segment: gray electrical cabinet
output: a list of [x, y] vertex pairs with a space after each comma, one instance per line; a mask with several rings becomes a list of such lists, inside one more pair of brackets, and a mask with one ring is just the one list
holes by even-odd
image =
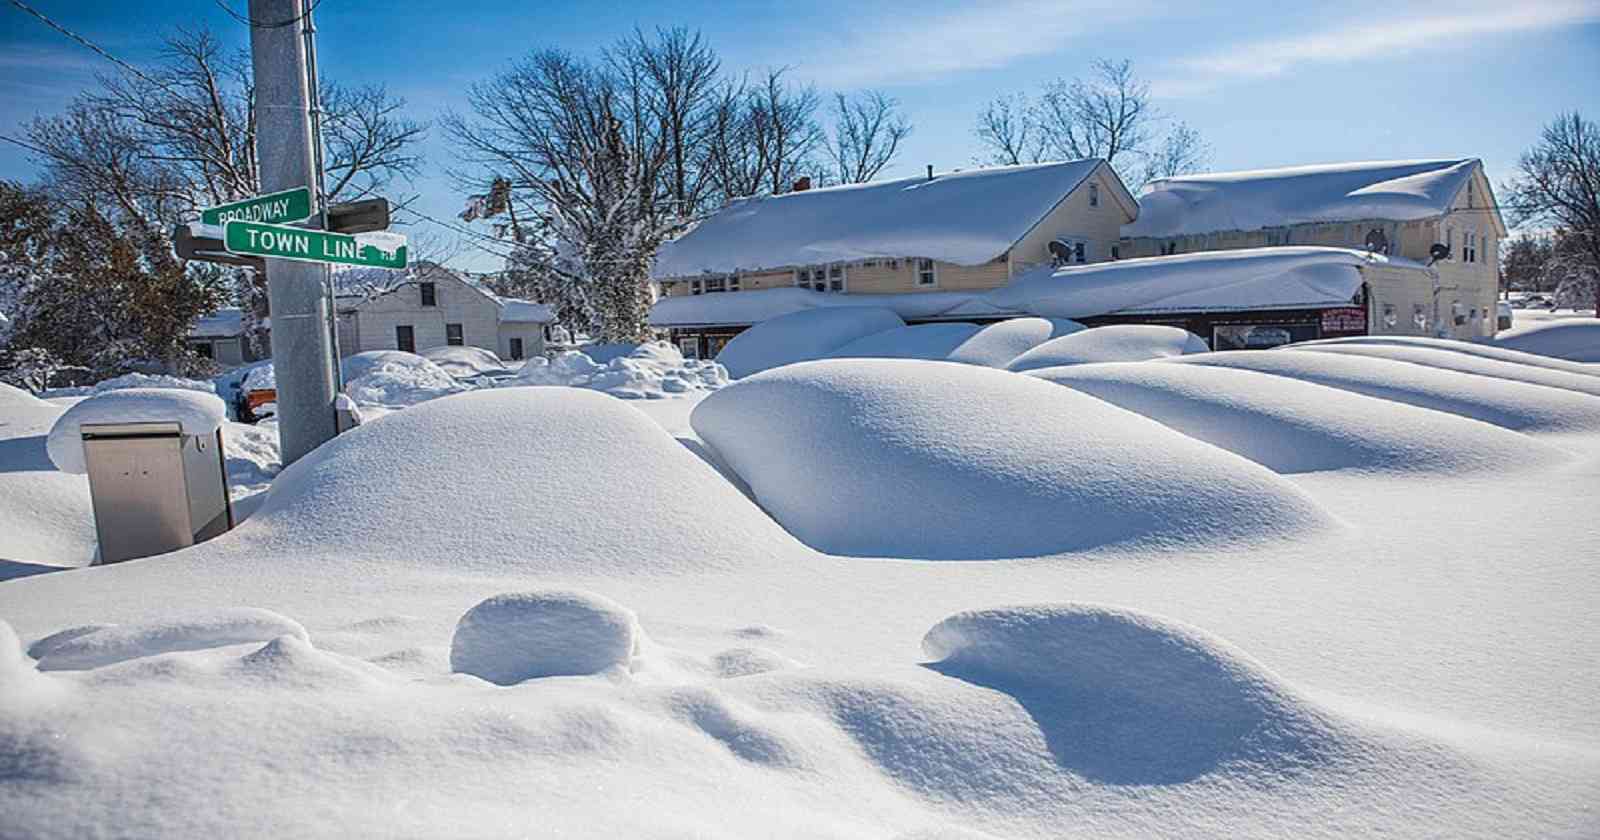
[[169, 552], [219, 535], [233, 526], [222, 448], [221, 430], [200, 434], [185, 434], [179, 422], [82, 424], [81, 432], [100, 549], [99, 563], [111, 563]]

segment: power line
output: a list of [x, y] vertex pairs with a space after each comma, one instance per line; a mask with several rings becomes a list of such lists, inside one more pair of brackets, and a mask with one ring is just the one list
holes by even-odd
[[[409, 207], [399, 207], [395, 209], [411, 214], [419, 219], [450, 230], [502, 247], [515, 247], [515, 243], [508, 243], [504, 240], [449, 222], [441, 220]], [[495, 249], [479, 245], [481, 249], [495, 255], [509, 260], [513, 253], [499, 251]]]
[[118, 58], [103, 48], [54, 21], [35, 9], [19, 0], [8, 0], [12, 5], [31, 15], [58, 32], [149, 83], [165, 89], [167, 86], [151, 78], [134, 66]]
[[6, 141], [33, 152], [43, 155], [50, 156], [49, 152], [39, 147], [6, 135], [0, 134], [0, 140]]

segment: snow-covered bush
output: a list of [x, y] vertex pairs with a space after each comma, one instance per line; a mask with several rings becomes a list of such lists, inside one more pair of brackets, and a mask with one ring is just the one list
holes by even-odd
[[626, 355], [616, 357], [604, 365], [598, 364], [582, 351], [564, 351], [551, 359], [536, 358], [529, 361], [508, 385], [550, 385], [587, 388], [630, 399], [651, 399], [673, 394], [715, 390], [729, 382], [727, 371], [717, 362], [684, 358], [675, 346], [662, 342], [640, 344]]

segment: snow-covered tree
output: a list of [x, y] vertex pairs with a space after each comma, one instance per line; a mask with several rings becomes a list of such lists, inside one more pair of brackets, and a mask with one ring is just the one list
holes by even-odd
[[[1555, 250], [1562, 283], [1573, 289], [1592, 285], [1592, 276], [1600, 270], [1600, 126], [1575, 111], [1561, 115], [1544, 127], [1539, 142], [1521, 157], [1517, 174], [1504, 189], [1516, 224], [1543, 223], [1556, 227], [1559, 235]], [[1600, 317], [1600, 298], [1592, 294], [1583, 307], [1595, 306]]]

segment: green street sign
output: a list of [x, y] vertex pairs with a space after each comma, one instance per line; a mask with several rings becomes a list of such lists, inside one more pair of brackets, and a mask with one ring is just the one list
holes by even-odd
[[377, 232], [349, 235], [330, 232], [235, 220], [224, 225], [223, 245], [229, 253], [299, 261], [342, 264], [403, 270], [407, 264], [407, 250], [405, 236], [386, 232]]
[[257, 196], [241, 201], [202, 210], [200, 219], [203, 224], [220, 226], [234, 220], [267, 223], [290, 223], [304, 221], [312, 216], [310, 191], [306, 186], [279, 192]]

